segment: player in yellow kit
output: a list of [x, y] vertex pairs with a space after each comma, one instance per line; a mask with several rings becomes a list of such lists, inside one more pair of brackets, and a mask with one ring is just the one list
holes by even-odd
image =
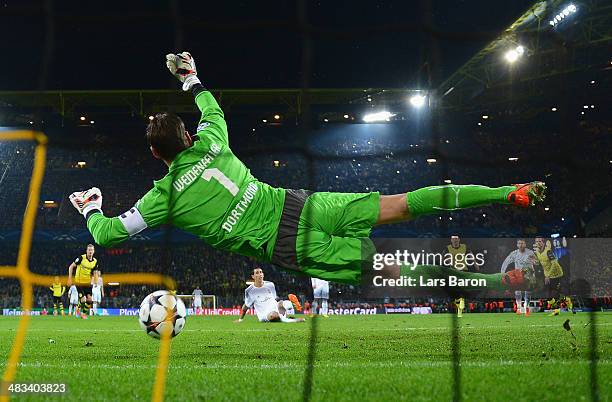
[[559, 313], [558, 305], [558, 301], [565, 298], [562, 294], [562, 282], [564, 274], [563, 269], [553, 251], [550, 239], [545, 242], [543, 237], [535, 237], [534, 251], [539, 263], [542, 267], [544, 274], [544, 284], [549, 293], [552, 298], [549, 302], [554, 310], [552, 314], [556, 315]]
[[89, 311], [92, 306], [91, 278], [95, 270], [99, 270], [98, 260], [94, 257], [95, 249], [92, 244], [87, 244], [86, 253], [79, 256], [72, 262], [68, 269], [68, 286], [73, 285], [73, 274], [74, 276], [74, 282], [77, 287], [79, 295], [79, 309], [82, 317], [85, 318], [89, 315]]
[[54, 316], [58, 316], [58, 304], [60, 309], [62, 317], [64, 314], [62, 297], [65, 291], [65, 288], [60, 281], [59, 276], [55, 276], [53, 284], [49, 288], [53, 294], [53, 312]]
[[[465, 243], [461, 243], [461, 237], [457, 234], [453, 234], [450, 239], [450, 243], [443, 252], [445, 254], [451, 255], [453, 263], [452, 267], [459, 271], [469, 271], [470, 266], [466, 262], [465, 256], [468, 254], [472, 254]], [[457, 316], [462, 318], [465, 307], [465, 299], [464, 295], [455, 298], [454, 302], [457, 310]], [[476, 271], [480, 268], [476, 265], [474, 267]]]

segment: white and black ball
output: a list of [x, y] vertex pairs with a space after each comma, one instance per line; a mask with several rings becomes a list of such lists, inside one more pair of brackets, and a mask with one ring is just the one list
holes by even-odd
[[139, 315], [139, 322], [142, 329], [146, 331], [147, 335], [159, 340], [165, 331], [171, 331], [171, 336], [174, 337], [180, 333], [184, 327], [187, 312], [183, 301], [170, 292], [165, 290], [158, 290], [145, 297], [140, 306]]

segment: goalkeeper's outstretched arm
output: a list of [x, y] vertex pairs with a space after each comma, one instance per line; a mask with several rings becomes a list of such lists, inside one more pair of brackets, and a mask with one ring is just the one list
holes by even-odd
[[[107, 217], [102, 213], [101, 194], [95, 205], [88, 208], [79, 209], [79, 205], [78, 201], [72, 201], [76, 208], [83, 214], [86, 219], [88, 228], [95, 242], [101, 246], [106, 247], [111, 247], [128, 239], [129, 237], [139, 233], [145, 229], [151, 227], [155, 227], [167, 221], [168, 207], [167, 198], [162, 194], [160, 190], [155, 187], [148, 192], [130, 209], [117, 217]], [[71, 200], [75, 194], [78, 198], [78, 193], [72, 193]], [[89, 205], [90, 201], [84, 205]]]
[[[105, 217], [102, 212], [102, 195], [99, 188], [94, 187], [88, 190], [72, 193], [69, 197], [72, 204], [80, 214], [84, 216], [87, 222], [87, 226], [96, 243], [104, 247], [109, 247], [127, 239], [129, 234], [119, 217], [111, 218]], [[72, 278], [73, 263], [69, 268], [69, 282]]]
[[189, 52], [184, 51], [182, 53], [166, 55], [166, 65], [171, 73], [183, 84], [181, 88], [185, 91], [192, 91], [197, 105], [201, 113], [201, 117], [196, 132], [198, 139], [202, 135], [210, 136], [223, 144], [227, 144], [227, 127], [224, 118], [224, 114], [213, 96], [201, 83], [197, 75], [197, 70], [194, 59]]
[[128, 239], [129, 238], [129, 234], [118, 217], [106, 217], [101, 213], [96, 213], [87, 218], [87, 226], [95, 242], [101, 246], [106, 248], [111, 247]]
[[[105, 217], [102, 212], [102, 195], [100, 190], [95, 187], [85, 191], [73, 193], [70, 197], [72, 204], [86, 219], [88, 228], [96, 243], [104, 247], [110, 247], [124, 241], [148, 227], [154, 227], [165, 222], [168, 215], [168, 209], [167, 196], [163, 195], [157, 188], [153, 188], [139, 200], [133, 208], [117, 217]], [[227, 127], [222, 110], [212, 94], [204, 88], [197, 76], [197, 72], [194, 59], [188, 51], [177, 54], [166, 54], [166, 64], [171, 73], [183, 83], [182, 87], [183, 91], [190, 91], [194, 94], [195, 102], [201, 112], [201, 116], [196, 132], [197, 140], [205, 137], [213, 140], [221, 146], [228, 143]]]
[[[167, 214], [167, 203], [158, 189], [153, 188], [138, 201], [134, 207], [117, 217], [105, 217], [102, 211], [102, 195], [100, 190], [94, 187], [88, 190], [71, 194], [69, 198], [74, 207], [85, 217], [88, 228], [96, 243], [104, 247], [110, 247], [126, 240], [131, 236], [136, 234], [149, 227], [157, 226], [165, 221]], [[69, 270], [69, 280], [72, 275], [72, 264]]]
[[213, 95], [199, 83], [197, 83], [191, 88], [194, 95], [196, 104], [201, 112], [201, 116], [196, 131], [196, 135], [199, 139], [203, 136], [210, 136], [223, 144], [228, 144], [228, 137], [227, 126], [225, 121], [223, 112]]

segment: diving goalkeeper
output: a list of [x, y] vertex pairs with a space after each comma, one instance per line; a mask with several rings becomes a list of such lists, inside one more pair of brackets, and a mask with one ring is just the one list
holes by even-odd
[[537, 182], [493, 188], [477, 185], [449, 185], [428, 187], [397, 195], [381, 195], [377, 192], [363, 193], [334, 193], [276, 188], [257, 180], [230, 149], [224, 114], [213, 96], [198, 80], [194, 59], [189, 52], [166, 55], [166, 64], [173, 75], [181, 81], [183, 90], [192, 92], [201, 115], [195, 136], [191, 136], [178, 116], [168, 113], [159, 113], [149, 123], [146, 134], [151, 153], [168, 166], [168, 173], [129, 210], [117, 217], [105, 217], [102, 211], [102, 193], [97, 187], [71, 194], [70, 199], [75, 208], [85, 217], [88, 228], [96, 242], [105, 247], [113, 246], [146, 229], [168, 223], [195, 235], [213, 247], [247, 256], [329, 281], [355, 283], [360, 282], [362, 262], [370, 261], [375, 252], [374, 245], [369, 236], [373, 226], [409, 220], [424, 215], [498, 203], [529, 207], [544, 200], [545, 183]]

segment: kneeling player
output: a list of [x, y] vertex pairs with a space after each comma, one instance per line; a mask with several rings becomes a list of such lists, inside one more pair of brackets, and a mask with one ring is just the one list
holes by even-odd
[[301, 306], [296, 296], [292, 294], [288, 295], [289, 301], [277, 301], [277, 297], [274, 282], [264, 281], [264, 274], [261, 268], [254, 268], [252, 275], [254, 283], [245, 290], [245, 302], [242, 308], [240, 318], [235, 322], [242, 322], [246, 313], [251, 307], [255, 306], [255, 312], [260, 322], [304, 322], [303, 318], [297, 319], [288, 317], [292, 312], [289, 304], [296, 310], [301, 311]]

